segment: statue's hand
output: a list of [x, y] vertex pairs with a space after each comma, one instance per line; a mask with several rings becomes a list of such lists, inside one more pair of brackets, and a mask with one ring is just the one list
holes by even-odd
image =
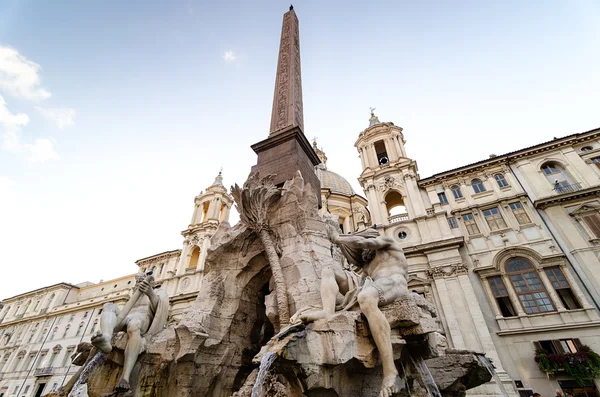
[[152, 292], [152, 287], [148, 281], [147, 280], [143, 280], [139, 285], [139, 290], [143, 293], [147, 295]]

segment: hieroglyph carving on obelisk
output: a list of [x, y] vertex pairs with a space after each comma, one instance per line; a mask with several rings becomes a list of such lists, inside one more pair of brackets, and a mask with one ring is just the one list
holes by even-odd
[[300, 55], [299, 36], [299, 25], [297, 17], [293, 9], [292, 9], [284, 15], [279, 54], [274, 97], [270, 130], [270, 135], [286, 129], [290, 127], [299, 127], [303, 132], [303, 112]]

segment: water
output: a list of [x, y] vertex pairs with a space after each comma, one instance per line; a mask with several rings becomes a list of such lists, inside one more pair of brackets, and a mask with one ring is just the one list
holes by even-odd
[[251, 397], [263, 397], [264, 393], [264, 382], [269, 369], [272, 364], [277, 357], [276, 353], [272, 352], [268, 352], [263, 355], [259, 368], [259, 371], [254, 385], [252, 389]]
[[76, 394], [79, 389], [81, 385], [87, 383], [88, 379], [92, 372], [94, 370], [105, 362], [107, 357], [107, 354], [100, 351], [95, 354], [95, 356], [88, 363], [83, 369], [79, 377], [73, 387], [68, 397], [76, 397]]
[[491, 363], [487, 358], [487, 357], [481, 355], [477, 355], [477, 357], [480, 362], [484, 366], [485, 366], [488, 371], [492, 376], [495, 382], [498, 386], [499, 387], [501, 392], [504, 397], [508, 397], [508, 394], [504, 386], [499, 377], [495, 371]]
[[413, 364], [419, 373], [426, 389], [430, 397], [442, 397], [442, 396], [427, 366], [421, 356], [414, 359], [411, 355], [411, 360]]

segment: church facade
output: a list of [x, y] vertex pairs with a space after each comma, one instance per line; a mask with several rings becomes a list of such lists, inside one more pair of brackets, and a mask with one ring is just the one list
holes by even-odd
[[[600, 319], [598, 312], [600, 277], [600, 213], [600, 129], [564, 137], [421, 179], [418, 174], [416, 162], [407, 155], [402, 129], [392, 123], [381, 123], [373, 113], [368, 127], [360, 133], [355, 144], [361, 158], [363, 171], [358, 179], [367, 196], [374, 227], [403, 244], [409, 264], [409, 286], [437, 305], [439, 325], [452, 348], [482, 351], [493, 361], [502, 384], [508, 393], [552, 395], [557, 388], [579, 395], [598, 396], [598, 379], [578, 383], [564, 371], [553, 373], [542, 372], [534, 359], [540, 354], [570, 356], [590, 349], [600, 351]], [[491, 383], [469, 391], [470, 395], [499, 393], [497, 386]]]

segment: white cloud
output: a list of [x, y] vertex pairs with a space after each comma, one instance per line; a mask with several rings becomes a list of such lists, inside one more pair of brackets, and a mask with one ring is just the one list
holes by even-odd
[[230, 63], [234, 62], [236, 60], [236, 56], [234, 52], [230, 50], [224, 53], [223, 58], [226, 61], [224, 62]]
[[6, 106], [6, 103], [3, 97], [0, 94], [0, 124], [4, 126], [6, 129], [13, 130], [16, 128], [26, 125], [29, 121], [29, 117], [24, 113], [16, 114], [11, 113]]
[[28, 159], [33, 162], [45, 162], [49, 160], [56, 160], [60, 159], [60, 157], [54, 148], [54, 140], [45, 138], [39, 138], [35, 139], [33, 144], [29, 144], [27, 143], [22, 145]]
[[37, 101], [45, 99], [51, 96], [51, 93], [40, 87], [40, 79], [38, 73], [41, 68], [38, 64], [29, 60], [18, 52], [16, 49], [6, 46], [0, 46], [0, 91], [4, 92], [14, 97]]
[[[50, 92], [41, 87], [39, 73], [41, 69], [40, 65], [28, 59], [12, 47], [0, 46], [0, 93], [9, 95], [16, 98], [37, 102], [51, 96]], [[43, 162], [60, 158], [54, 148], [55, 142], [52, 138], [35, 138], [32, 143], [22, 142], [20, 135], [21, 129], [29, 123], [29, 116], [24, 113], [12, 113], [7, 107], [4, 97], [0, 95], [0, 130], [2, 134], [0, 142], [0, 148], [7, 151], [23, 155], [32, 162]], [[60, 128], [74, 125], [75, 110], [70, 108], [44, 108], [34, 107], [46, 118], [52, 121]]]
[[75, 125], [75, 117], [76, 113], [75, 109], [71, 108], [44, 108], [37, 106], [34, 108], [45, 118], [55, 123], [58, 128], [62, 129], [66, 127]]

